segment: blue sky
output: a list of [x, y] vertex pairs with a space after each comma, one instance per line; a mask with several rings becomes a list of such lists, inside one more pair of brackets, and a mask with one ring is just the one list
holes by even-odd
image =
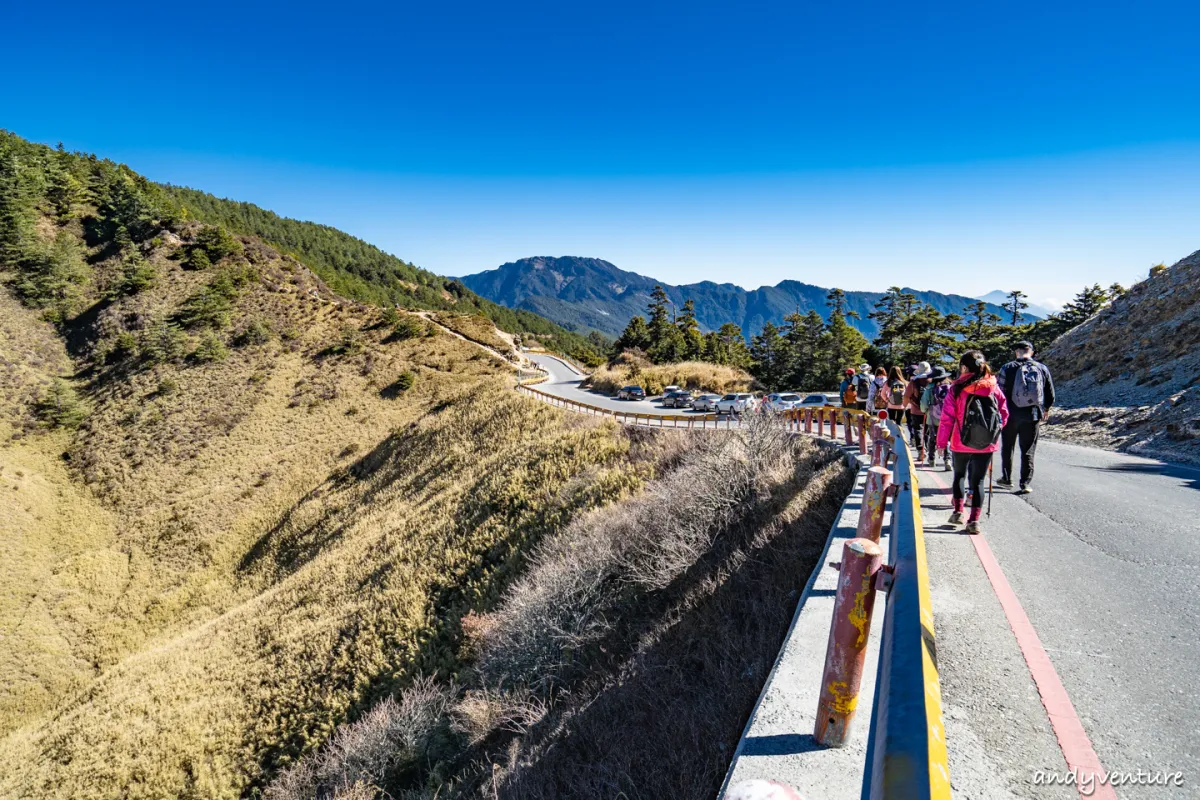
[[258, 203], [286, 215], [333, 224], [442, 274], [466, 274], [528, 255], [589, 255], [676, 283], [713, 279], [753, 286], [789, 278], [855, 289], [880, 289], [894, 283], [973, 294], [1020, 286], [1038, 300], [1063, 300], [1085, 282], [1129, 282], [1159, 260], [1170, 262], [1200, 248], [1200, 64], [1193, 41], [1200, 19], [1195, 3], [1129, 3], [602, 3], [293, 4], [287, 8], [240, 4], [57, 5], [53, 20], [29, 2], [5, 10], [7, 81], [0, 93], [0, 125], [30, 138], [121, 159], [148, 176]]

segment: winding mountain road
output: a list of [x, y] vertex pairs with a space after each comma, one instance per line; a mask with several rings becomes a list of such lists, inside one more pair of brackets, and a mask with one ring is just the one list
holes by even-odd
[[549, 374], [549, 380], [536, 385], [537, 389], [551, 395], [619, 412], [686, 417], [700, 415], [692, 410], [665, 408], [661, 405], [661, 398], [650, 398], [640, 401], [628, 400], [618, 400], [607, 395], [581, 388], [579, 384], [584, 376], [564, 361], [549, 355], [529, 353], [529, 358]]

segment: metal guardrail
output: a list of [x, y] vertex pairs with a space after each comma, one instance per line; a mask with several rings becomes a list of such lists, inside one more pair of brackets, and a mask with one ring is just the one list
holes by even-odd
[[951, 792], [928, 573], [918, 484], [913, 455], [895, 422], [888, 422], [889, 444], [895, 457], [893, 485], [895, 489], [891, 521], [891, 578], [882, 633], [875, 699], [868, 742], [866, 770], [861, 798], [865, 800], [950, 800]]

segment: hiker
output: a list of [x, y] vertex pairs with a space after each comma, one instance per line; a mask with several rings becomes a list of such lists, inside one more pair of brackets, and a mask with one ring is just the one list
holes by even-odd
[[855, 405], [856, 410], [866, 411], [868, 406], [868, 400], [871, 384], [871, 369], [869, 365], [865, 363], [859, 366], [856, 377], [857, 401]]
[[856, 372], [854, 368], [847, 368], [845, 371], [845, 376], [840, 385], [839, 391], [841, 404], [843, 408], [852, 408], [856, 406], [858, 398], [858, 385], [855, 378]]
[[1055, 399], [1053, 380], [1049, 368], [1033, 359], [1034, 349], [1029, 341], [1020, 341], [1015, 347], [1013, 360], [1004, 365], [998, 373], [998, 382], [1008, 402], [1010, 415], [1002, 434], [1001, 463], [1001, 476], [997, 483], [1006, 488], [1012, 488], [1012, 465], [1014, 448], [1019, 442], [1021, 457], [1021, 465], [1018, 494], [1029, 494], [1034, 471], [1034, 458], [1041, 422], [1046, 419]]
[[984, 356], [979, 350], [970, 350], [960, 358], [960, 376], [952, 383], [942, 408], [937, 441], [938, 450], [948, 445], [953, 455], [953, 512], [949, 519], [950, 525], [962, 523], [965, 493], [964, 478], [971, 495], [971, 505], [966, 531], [973, 534], [981, 532], [979, 522], [983, 508], [983, 481], [991, 464], [992, 454], [999, 448], [1001, 432], [1008, 418], [1007, 402], [988, 366]]
[[881, 366], [876, 369], [868, 393], [868, 405], [867, 409], [869, 413], [875, 414], [879, 411], [886, 409], [886, 395], [887, 373], [885, 369]]
[[[942, 412], [942, 406], [951, 386], [950, 373], [940, 366], [932, 368], [927, 385], [922, 393], [920, 405], [926, 416], [926, 446], [928, 453], [928, 467], [935, 467], [935, 456], [939, 451], [937, 440]], [[950, 455], [948, 449], [941, 449], [943, 458], [944, 472], [952, 469]]]
[[906, 404], [905, 393], [908, 383], [899, 366], [893, 365], [887, 376], [887, 385], [885, 389], [885, 395], [888, 418], [899, 425], [903, 421]]
[[920, 404], [921, 397], [932, 370], [928, 362], [922, 362], [917, 365], [912, 378], [905, 388], [903, 398], [908, 421], [909, 441], [918, 448], [917, 463], [925, 462], [926, 454], [926, 446], [924, 433], [925, 415]]

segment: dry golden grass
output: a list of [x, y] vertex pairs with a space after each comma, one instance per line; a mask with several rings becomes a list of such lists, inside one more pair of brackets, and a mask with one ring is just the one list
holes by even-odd
[[482, 316], [444, 312], [432, 313], [432, 318], [440, 324], [470, 340], [488, 347], [502, 353], [507, 353], [513, 350], [513, 343], [511, 338], [505, 338], [497, 329], [492, 321]]
[[[110, 302], [97, 302], [116, 268], [99, 263], [83, 312], [63, 329], [63, 337], [0, 289], [0, 428], [7, 442], [0, 445], [0, 560], [0, 797], [237, 797], [265, 779], [269, 771], [318, 744], [349, 714], [419, 673], [454, 667], [460, 615], [488, 608], [521, 558], [522, 548], [580, 511], [627, 495], [642, 483], [649, 467], [629, 457], [630, 442], [617, 426], [560, 412], [512, 393], [504, 366], [475, 346], [443, 332], [401, 341], [390, 338], [377, 310], [337, 299], [299, 263], [245, 239], [247, 256], [260, 276], [237, 297], [230, 328], [217, 334], [231, 348], [227, 359], [201, 365], [184, 359], [153, 365], [100, 357], [118, 341], [173, 313], [216, 274], [181, 270], [170, 240], [147, 255], [161, 275], [152, 289]], [[27, 403], [53, 375], [72, 375], [74, 386], [90, 400], [91, 414], [75, 434], [31, 429]], [[238, 332], [254, 322], [270, 329], [265, 341], [238, 347]], [[405, 392], [396, 383], [405, 372], [416, 378]]]
[[686, 362], [658, 365], [635, 361], [599, 367], [593, 371], [586, 383], [600, 392], [614, 393], [624, 386], [634, 384], [642, 386], [649, 395], [659, 394], [667, 385], [676, 385], [684, 388], [719, 393], [746, 391], [753, 386], [753, 378], [745, 371], [732, 367], [701, 362]]

